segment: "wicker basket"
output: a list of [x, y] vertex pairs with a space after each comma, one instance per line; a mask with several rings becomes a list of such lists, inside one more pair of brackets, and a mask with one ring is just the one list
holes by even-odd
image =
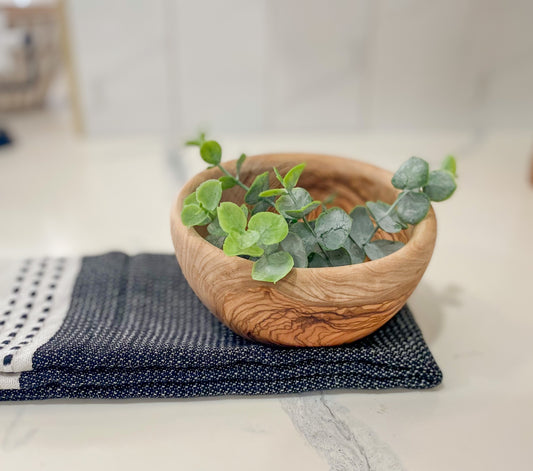
[[56, 6], [41, 6], [39, 7], [18, 8], [12, 7], [0, 7], [0, 13], [6, 17], [8, 28], [20, 31], [21, 35], [20, 44], [11, 48], [11, 65], [7, 71], [0, 72], [0, 111], [20, 110], [42, 106], [44, 102], [52, 80], [58, 68], [61, 56], [60, 49], [60, 30]]

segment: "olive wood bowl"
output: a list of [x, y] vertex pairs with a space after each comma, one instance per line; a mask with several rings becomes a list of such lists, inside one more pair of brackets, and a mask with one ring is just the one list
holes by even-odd
[[[187, 227], [182, 224], [180, 215], [184, 198], [195, 190], [203, 181], [221, 176], [220, 169], [212, 168], [198, 174], [187, 182], [179, 194], [171, 212], [171, 232], [177, 258], [185, 277], [194, 291], [207, 308], [221, 321], [240, 336], [263, 343], [290, 346], [332, 346], [354, 341], [372, 333], [394, 316], [404, 304], [419, 282], [431, 258], [436, 238], [436, 220], [432, 207], [424, 220], [416, 226], [392, 235], [378, 231], [376, 237], [402, 241], [407, 244], [398, 251], [384, 258], [355, 265], [321, 268], [296, 268], [276, 284], [256, 281], [251, 278], [252, 262], [239, 257], [228, 257], [221, 250], [204, 240], [205, 227]], [[241, 169], [241, 180], [249, 186], [257, 175], [276, 166], [282, 174], [303, 161], [307, 164], [298, 185], [307, 189], [315, 199], [322, 200], [334, 192], [337, 196], [333, 204], [349, 211], [359, 204], [379, 200], [392, 203], [399, 192], [390, 184], [392, 173], [375, 166], [355, 160], [324, 155], [290, 153], [292, 154], [266, 154], [248, 158]], [[223, 200], [243, 204], [244, 190], [237, 186], [223, 192]], [[223, 164], [234, 175], [236, 160]], [[271, 170], [270, 183], [272, 188], [280, 186]]]

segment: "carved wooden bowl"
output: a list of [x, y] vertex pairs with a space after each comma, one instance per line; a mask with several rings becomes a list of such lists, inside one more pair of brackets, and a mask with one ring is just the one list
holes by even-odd
[[[221, 321], [238, 334], [246, 338], [265, 343], [290, 346], [332, 346], [354, 341], [372, 333], [393, 317], [404, 304], [419, 282], [431, 258], [436, 238], [436, 219], [432, 208], [425, 219], [419, 224], [393, 236], [378, 232], [378, 237], [404, 241], [406, 245], [398, 251], [384, 258], [355, 265], [338, 267], [293, 269], [285, 278], [275, 284], [255, 281], [251, 277], [252, 262], [238, 257], [228, 257], [219, 249], [204, 240], [202, 228], [185, 228], [180, 219], [183, 199], [207, 179], [221, 176], [220, 169], [213, 168], [199, 173], [183, 187], [171, 212], [171, 232], [177, 258], [183, 272], [191, 287], [207, 308]], [[248, 158], [242, 167], [241, 178], [248, 186], [257, 175], [276, 166], [282, 174], [298, 163], [308, 163], [298, 183], [310, 192], [314, 199], [322, 200], [332, 193], [338, 194], [333, 204], [349, 211], [358, 204], [379, 200], [391, 203], [396, 199], [397, 191], [390, 183], [392, 173], [359, 161], [323, 155], [305, 154], [267, 154]], [[237, 187], [224, 191], [223, 200], [243, 204], [244, 191]], [[235, 160], [224, 164], [230, 172], [235, 173]], [[271, 188], [280, 186], [271, 171]]]

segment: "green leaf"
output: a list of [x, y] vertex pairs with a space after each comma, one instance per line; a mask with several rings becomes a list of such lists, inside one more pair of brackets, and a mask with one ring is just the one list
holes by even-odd
[[181, 213], [181, 220], [184, 225], [189, 227], [191, 226], [202, 225], [207, 224], [210, 220], [209, 214], [204, 209], [199, 206], [193, 204], [189, 204], [191, 205], [184, 206]]
[[349, 255], [351, 260], [351, 264], [358, 264], [364, 262], [365, 258], [365, 254], [364, 250], [349, 237], [348, 237], [346, 241], [342, 247], [347, 251]]
[[307, 254], [302, 240], [299, 236], [292, 232], [289, 232], [280, 244], [282, 250], [290, 253], [294, 261], [294, 266], [297, 268], [303, 268], [307, 267], [308, 263]]
[[285, 238], [288, 233], [288, 225], [285, 219], [281, 215], [270, 212], [261, 212], [252, 216], [248, 224], [249, 230], [253, 230], [259, 232], [259, 242], [265, 245], [269, 245], [281, 242]]
[[[308, 256], [312, 253], [319, 251], [320, 249], [316, 238], [312, 231], [306, 226], [304, 222], [298, 222], [291, 225], [289, 228], [290, 233], [296, 234], [303, 242], [305, 251]], [[308, 224], [312, 225], [312, 221]]]
[[449, 156], [445, 157], [441, 165], [441, 169], [447, 171], [451, 173], [453, 177], [457, 177], [456, 170], [456, 160], [453, 156], [449, 155]]
[[382, 258], [395, 252], [403, 247], [405, 245], [399, 241], [379, 240], [371, 242], [365, 246], [365, 250], [366, 254], [370, 260], [374, 260]]
[[304, 216], [308, 214], [316, 208], [321, 205], [320, 201], [312, 201], [312, 202], [308, 204], [302, 208], [298, 210], [285, 210], [286, 215], [292, 218], [297, 219], [303, 218]]
[[228, 234], [233, 232], [242, 233], [246, 227], [246, 217], [241, 208], [234, 203], [230, 202], [222, 202], [218, 208], [217, 213], [220, 227]]
[[183, 205], [184, 203], [184, 206], [192, 204], [197, 205], [198, 205], [198, 202], [196, 196], [196, 192], [194, 192], [190, 194], [184, 199]]
[[210, 235], [221, 237], [224, 236], [224, 237], [227, 235], [225, 231], [221, 228], [218, 219], [218, 215], [207, 227], [207, 229]]
[[219, 164], [221, 160], [222, 155], [222, 151], [221, 147], [218, 142], [212, 140], [208, 141], [202, 143], [200, 149], [200, 154], [203, 160], [207, 163], [215, 166]]
[[330, 266], [325, 258], [320, 255], [317, 253], [313, 253], [309, 255], [308, 268], [319, 268], [328, 267]]
[[341, 247], [341, 248], [335, 250], [327, 251], [328, 258], [333, 266], [344, 266], [352, 264], [350, 255], [345, 248]]
[[428, 163], [424, 160], [417, 157], [412, 157], [402, 164], [392, 178], [392, 185], [399, 189], [412, 189], [419, 188], [425, 185], [428, 181], [429, 167]]
[[281, 251], [268, 255], [264, 255], [254, 263], [252, 270], [252, 276], [253, 280], [271, 282], [275, 283], [287, 275], [294, 266], [294, 262], [292, 256], [287, 252]]
[[218, 180], [212, 179], [204, 182], [197, 188], [196, 193], [196, 199], [206, 210], [210, 211], [214, 211], [217, 207], [220, 201], [222, 193], [222, 185]]
[[433, 201], [438, 202], [448, 199], [455, 191], [457, 186], [453, 177], [447, 170], [437, 170], [430, 172], [428, 184], [423, 188], [424, 193]]
[[353, 221], [352, 228], [350, 233], [351, 237], [360, 247], [364, 245], [374, 232], [375, 226], [371, 219], [365, 206], [358, 206], [349, 214]]
[[186, 141], [186, 146], [201, 146], [205, 141], [205, 133], [201, 132], [203, 133], [200, 133], [198, 138], [192, 140]]
[[241, 249], [245, 249], [254, 245], [260, 240], [260, 233], [254, 230], [248, 230], [243, 233], [234, 233], [229, 235], [235, 239]]
[[246, 159], [246, 155], [245, 154], [241, 154], [241, 155], [237, 161], [236, 166], [236, 174], [239, 178], [242, 165]]
[[283, 178], [280, 173], [276, 167], [273, 167], [273, 172], [274, 170], [275, 175], [279, 182], [283, 185]]
[[404, 191], [398, 197], [398, 203], [396, 207], [397, 212], [402, 221], [408, 224], [417, 224], [424, 219], [428, 212], [430, 207], [430, 200], [426, 194], [412, 191]]
[[[283, 195], [278, 198], [275, 204], [275, 206], [278, 212], [288, 219], [297, 219], [310, 212], [315, 208], [310, 205], [314, 203], [310, 194], [305, 189], [297, 187], [292, 190], [290, 195]], [[287, 211], [294, 211], [298, 212], [292, 214], [303, 214], [300, 216], [292, 216], [287, 213]]]
[[366, 205], [369, 211], [380, 228], [389, 233], [396, 233], [407, 227], [400, 219], [395, 210], [390, 211], [390, 205], [381, 201], [376, 202], [367, 202]]
[[277, 244], [265, 245], [260, 245], [264, 250], [264, 254], [268, 255], [279, 251], [279, 244], [275, 243]]
[[257, 240], [258, 234], [247, 232], [242, 234], [234, 233], [227, 236], [224, 242], [223, 249], [224, 253], [229, 256], [243, 255], [256, 256], [260, 256], [264, 253], [263, 249], [253, 243], [248, 245], [254, 238]]
[[247, 219], [248, 219], [249, 211], [247, 205], [243, 203], [240, 207], [244, 214]]
[[234, 187], [237, 183], [236, 179], [232, 177], [224, 175], [218, 179], [222, 186], [222, 190], [230, 189], [230, 188]]
[[289, 170], [283, 179], [283, 186], [290, 191], [295, 187], [304, 169], [306, 164], [303, 163], [296, 166]]
[[336, 250], [343, 246], [343, 245], [350, 233], [352, 224], [352, 220], [346, 212], [340, 208], [332, 208], [320, 214], [315, 223], [315, 232], [318, 237], [320, 242], [329, 250]]
[[217, 248], [222, 249], [226, 236], [221, 236], [210, 234], [206, 235], [206, 240]]
[[245, 202], [250, 205], [257, 204], [260, 199], [260, 193], [266, 191], [269, 187], [269, 176], [267, 171], [257, 176], [248, 190], [245, 195]]
[[254, 215], [260, 212], [262, 212], [267, 211], [270, 207], [271, 206], [269, 202], [265, 200], [260, 200], [256, 205], [252, 206], [251, 215]]
[[274, 189], [270, 189], [263, 192], [259, 194], [259, 197], [264, 198], [275, 196], [277, 196], [287, 194], [287, 190], [283, 188], [279, 188]]

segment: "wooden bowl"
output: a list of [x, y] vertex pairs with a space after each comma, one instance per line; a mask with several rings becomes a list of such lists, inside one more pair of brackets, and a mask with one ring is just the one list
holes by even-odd
[[[262, 343], [292, 346], [332, 346], [354, 341], [372, 333], [394, 316], [404, 304], [419, 282], [431, 258], [436, 238], [436, 220], [432, 207], [422, 223], [391, 236], [378, 231], [377, 237], [404, 241], [406, 245], [398, 251], [384, 258], [355, 265], [338, 267], [293, 269], [285, 278], [275, 284], [255, 281], [251, 277], [252, 262], [238, 257], [229, 257], [202, 237], [204, 228], [188, 228], [183, 225], [180, 218], [183, 200], [205, 180], [220, 177], [220, 169], [214, 168], [198, 173], [181, 190], [171, 212], [171, 232], [177, 258], [185, 277], [194, 291], [208, 309], [221, 321], [239, 335]], [[333, 204], [349, 211], [358, 204], [379, 200], [392, 203], [399, 192], [390, 184], [392, 173], [372, 165], [349, 159], [324, 155], [294, 154], [266, 154], [248, 158], [242, 167], [241, 178], [248, 186], [257, 175], [276, 166], [282, 174], [298, 163], [308, 163], [298, 183], [310, 192], [315, 199], [323, 200], [332, 193], [338, 194]], [[244, 190], [235, 187], [223, 193], [223, 200], [243, 204]], [[224, 165], [231, 173], [235, 173], [235, 160]], [[271, 171], [271, 187], [280, 187]]]

